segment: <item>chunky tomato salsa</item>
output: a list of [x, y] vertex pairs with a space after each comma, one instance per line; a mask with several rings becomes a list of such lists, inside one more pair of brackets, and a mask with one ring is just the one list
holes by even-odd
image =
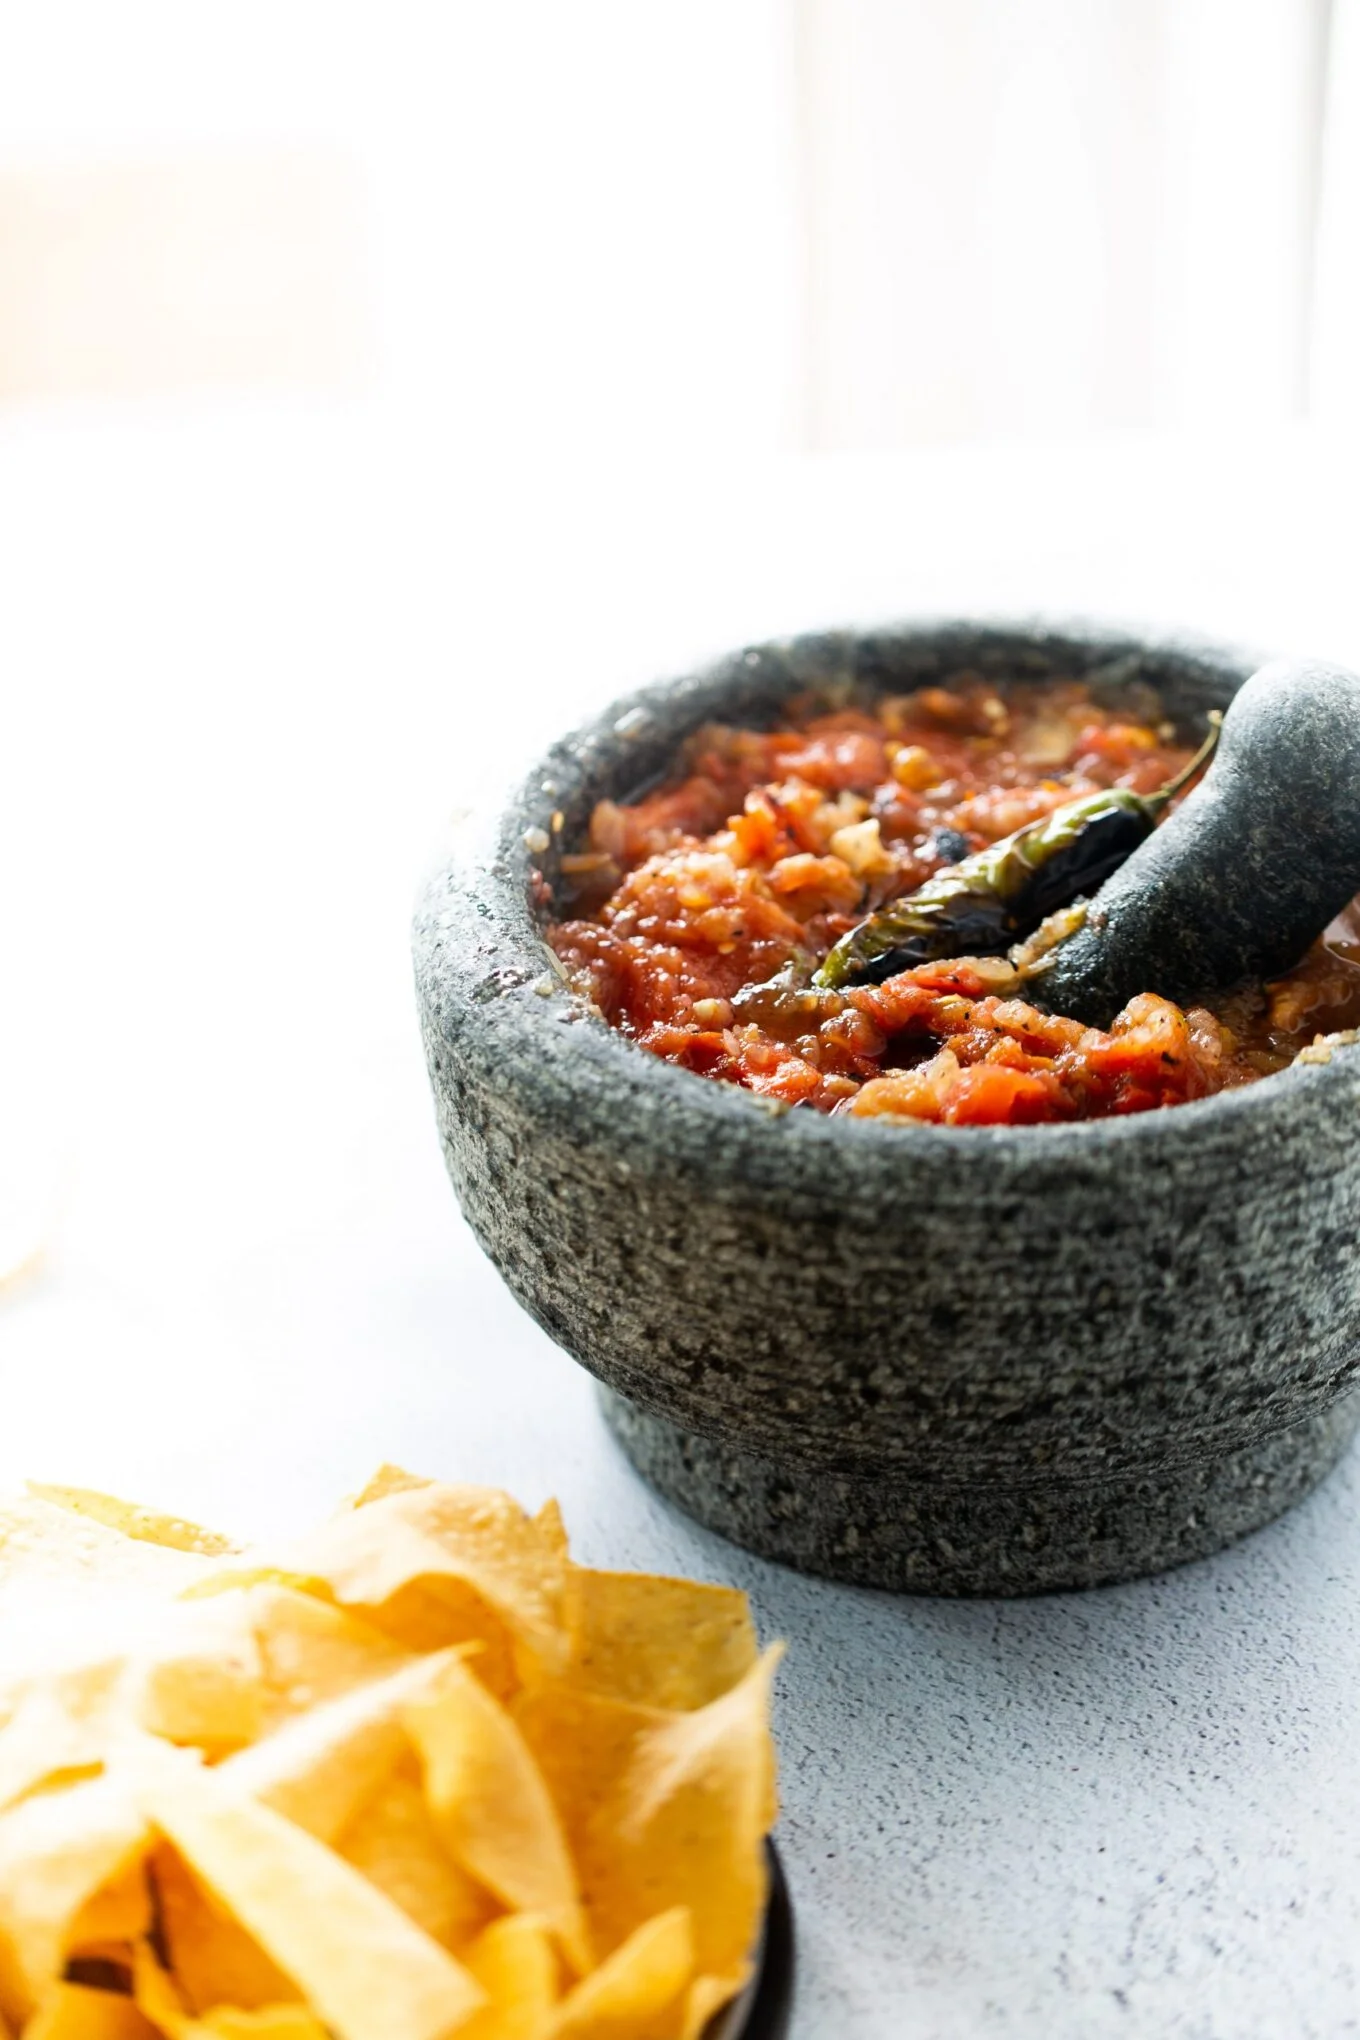
[[1127, 688], [1104, 695], [1075, 680], [1006, 688], [969, 673], [939, 685], [832, 713], [807, 703], [772, 731], [709, 725], [694, 734], [672, 779], [631, 804], [598, 803], [585, 847], [561, 857], [562, 913], [548, 935], [569, 976], [611, 1023], [651, 1053], [702, 1075], [821, 1112], [970, 1124], [1060, 1121], [1138, 1112], [1202, 1097], [1283, 1069], [1316, 1036], [1360, 1021], [1360, 915], [1352, 909], [1287, 977], [1187, 1011], [1148, 991], [1132, 999], [1106, 1032], [1042, 1010], [1035, 949], [931, 962], [873, 982], [818, 989], [811, 975], [839, 939], [943, 870], [1081, 797], [1114, 787], [1151, 795], [1191, 758], [1150, 690]]

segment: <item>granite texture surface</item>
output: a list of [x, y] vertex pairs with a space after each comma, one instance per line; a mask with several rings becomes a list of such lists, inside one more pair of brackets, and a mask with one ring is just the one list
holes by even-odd
[[1267, 979], [1285, 973], [1360, 887], [1360, 675], [1321, 662], [1280, 660], [1256, 672], [1232, 702], [1208, 776], [1106, 883], [1083, 928], [1054, 952], [1052, 968], [1040, 980], [1043, 1002], [1053, 1009], [1104, 1026], [1135, 992], [1152, 990], [1183, 1004], [1254, 978]]
[[679, 1507], [696, 1510], [708, 1526], [749, 1549], [827, 1576], [908, 1593], [1005, 1593], [1101, 1585], [1203, 1557], [1290, 1508], [1332, 1467], [1360, 1427], [1360, 1391], [1352, 1391], [1311, 1418], [1242, 1449], [1114, 1478], [1025, 1487], [948, 1485], [881, 1469], [869, 1476], [821, 1473], [811, 1482], [791, 1476], [788, 1466], [678, 1428], [602, 1386], [605, 1419], [637, 1468]]
[[[875, 1584], [1006, 1594], [1133, 1574], [1208, 1550], [1268, 1519], [1331, 1465], [1357, 1406], [1329, 1415], [1360, 1367], [1360, 1155], [1352, 1131], [1360, 1098], [1360, 1054], [1349, 1051], [1213, 1100], [1115, 1122], [1032, 1129], [948, 1129], [835, 1121], [789, 1112], [648, 1058], [592, 1015], [554, 972], [534, 899], [602, 794], [625, 795], [666, 766], [680, 737], [709, 716], [758, 717], [809, 685], [835, 701], [976, 666], [1017, 680], [1078, 672], [1102, 688], [1151, 683], [1188, 734], [1230, 699], [1255, 662], [1230, 652], [1034, 627], [914, 626], [895, 631], [827, 634], [751, 649], [702, 674], [631, 697], [554, 749], [491, 831], [434, 876], [419, 911], [415, 948], [422, 1022], [447, 1164], [477, 1238], [538, 1323], [620, 1396], [671, 1430], [624, 1425], [624, 1442], [688, 1510], [788, 1562]], [[746, 1462], [750, 1489], [736, 1501], [726, 1467]], [[662, 1446], [682, 1433], [707, 1449]]]

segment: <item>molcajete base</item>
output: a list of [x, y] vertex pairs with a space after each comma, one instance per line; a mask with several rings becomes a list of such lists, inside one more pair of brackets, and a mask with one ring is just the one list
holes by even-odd
[[866, 1479], [773, 1463], [682, 1430], [601, 1387], [605, 1418], [632, 1463], [665, 1497], [708, 1528], [768, 1559], [839, 1581], [900, 1592], [956, 1596], [1011, 1596], [1096, 1586], [1139, 1577], [1208, 1556], [1269, 1523], [1299, 1501], [1331, 1471], [1360, 1426], [1360, 1392], [1352, 1392], [1316, 1415], [1234, 1453], [1101, 1482], [1065, 1482], [1050, 1471], [1039, 1486], [960, 1488], [897, 1484], [887, 1471]]

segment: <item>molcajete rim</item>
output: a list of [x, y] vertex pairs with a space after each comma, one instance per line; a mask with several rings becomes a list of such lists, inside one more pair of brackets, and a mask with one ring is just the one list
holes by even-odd
[[[649, 783], [656, 775], [638, 746], [649, 721], [653, 748], [669, 756], [719, 699], [732, 701], [756, 664], [772, 656], [786, 662], [787, 679], [766, 701], [811, 688], [827, 677], [823, 665], [854, 645], [934, 653], [933, 672], [943, 661], [1005, 665], [1008, 658], [1072, 656], [1078, 676], [1136, 660], [1139, 676], [1195, 688], [1201, 708], [1220, 706], [1269, 655], [1183, 632], [1146, 635], [1129, 626], [1081, 620], [999, 619], [966, 623], [915, 619], [862, 631], [848, 628], [749, 645], [690, 674], [654, 681], [620, 696], [554, 743], [496, 811], [471, 817], [454, 853], [467, 876], [483, 875], [488, 928], [484, 996], [512, 1026], [522, 1021], [555, 1067], [560, 1034], [543, 1022], [566, 1013], [581, 1026], [569, 1053], [608, 1070], [624, 1094], [637, 1083], [669, 1091], [679, 1112], [724, 1126], [784, 1120], [782, 1166], [793, 1142], [818, 1164], [850, 1142], [897, 1152], [933, 1150], [942, 1140], [1017, 1154], [1023, 1166], [1037, 1166], [1039, 1149], [1079, 1157], [1091, 1144], [1179, 1140], [1210, 1118], [1259, 1113], [1288, 1088], [1336, 1079], [1352, 1058], [1340, 1053], [1330, 1065], [1307, 1065], [1168, 1110], [1093, 1121], [1019, 1128], [931, 1124], [836, 1117], [784, 1108], [733, 1085], [712, 1082], [650, 1056], [588, 1009], [587, 1002], [565, 982], [542, 933], [546, 916], [529, 901], [533, 872], [543, 867], [547, 876], [584, 821], [592, 799]], [[505, 1000], [525, 967], [536, 966], [534, 1004]], [[549, 840], [546, 853], [529, 848], [535, 830]], [[417, 913], [417, 976], [425, 972]]]

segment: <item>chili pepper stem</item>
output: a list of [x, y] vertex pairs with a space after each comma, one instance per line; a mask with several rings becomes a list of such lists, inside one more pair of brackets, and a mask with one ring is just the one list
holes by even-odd
[[1223, 711], [1213, 710], [1208, 713], [1209, 731], [1196, 753], [1173, 779], [1155, 793], [1147, 797], [1148, 806], [1158, 811], [1195, 781], [1207, 767], [1218, 745], [1223, 723]]

